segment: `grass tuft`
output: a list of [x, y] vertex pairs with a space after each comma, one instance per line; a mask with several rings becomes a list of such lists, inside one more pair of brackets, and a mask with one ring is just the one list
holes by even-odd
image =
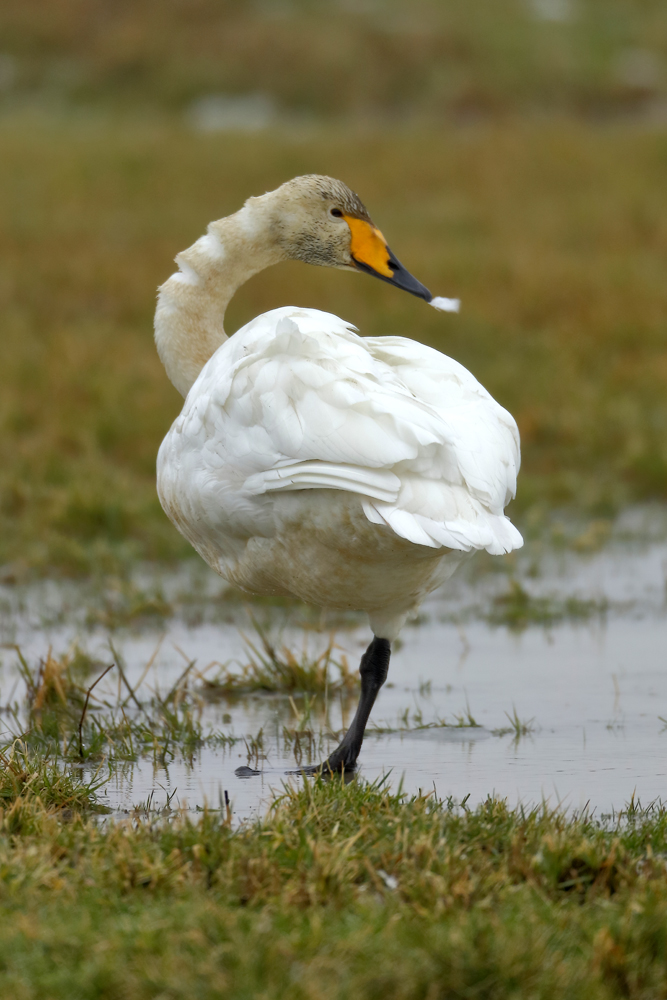
[[[190, 687], [191, 663], [167, 694], [161, 695], [157, 690], [141, 700], [128, 683], [121, 656], [114, 649], [114, 663], [107, 665], [90, 684], [84, 686], [77, 672], [101, 666], [77, 649], [58, 658], [51, 652], [33, 668], [18, 650], [20, 672], [26, 688], [25, 704], [11, 706], [10, 717], [31, 748], [46, 754], [61, 754], [66, 761], [92, 760], [135, 761], [141, 755], [152, 754], [155, 760], [163, 763], [177, 756], [190, 755], [205, 742], [201, 718], [204, 702]], [[96, 686], [111, 669], [116, 670], [122, 684], [116, 697], [111, 701]], [[230, 745], [236, 740], [224, 734], [212, 734], [209, 739], [217, 745]]]
[[129, 627], [136, 628], [154, 624], [161, 625], [164, 620], [172, 616], [174, 612], [172, 605], [166, 600], [160, 588], [156, 587], [148, 591], [138, 587], [129, 580], [115, 580], [116, 586], [105, 588], [101, 606], [95, 606], [88, 611], [85, 622], [89, 627], [100, 626], [108, 630]]
[[493, 735], [500, 736], [511, 734], [514, 736], [514, 740], [517, 741], [523, 737], [532, 734], [536, 729], [533, 718], [526, 720], [520, 720], [515, 706], [513, 706], [512, 713], [504, 712], [509, 722], [509, 726], [499, 728], [492, 730]]
[[[0, 822], [13, 823], [19, 806], [23, 806], [28, 802], [42, 807], [47, 810], [55, 809], [73, 812], [84, 810], [98, 812], [108, 812], [106, 808], [100, 805], [97, 799], [97, 793], [106, 782], [108, 776], [96, 774], [86, 782], [82, 775], [64, 769], [62, 761], [31, 749], [24, 740], [16, 740], [0, 749]], [[14, 811], [11, 821], [5, 812], [8, 808]]]
[[[248, 656], [247, 662], [241, 665], [240, 673], [224, 667], [216, 678], [204, 680], [208, 694], [244, 694], [253, 692], [282, 693], [309, 693], [322, 694], [353, 691], [358, 687], [359, 681], [357, 674], [351, 671], [345, 653], [334, 659], [336, 646], [332, 635], [325, 650], [317, 657], [308, 652], [305, 638], [302, 653], [296, 654], [284, 644], [279, 645], [270, 638], [265, 628], [253, 618], [256, 638], [250, 639], [242, 633]], [[337, 673], [332, 676], [332, 667]]]
[[397, 733], [418, 731], [431, 729], [450, 728], [460, 729], [465, 728], [480, 728], [480, 724], [472, 714], [470, 707], [466, 704], [465, 712], [455, 713], [453, 717], [453, 722], [449, 722], [444, 718], [437, 718], [433, 720], [425, 721], [423, 711], [419, 708], [414, 709], [406, 708], [399, 718], [399, 725], [395, 727], [390, 727], [380, 724], [371, 723], [370, 731], [380, 734], [385, 733]]
[[609, 606], [605, 600], [582, 599], [575, 597], [569, 597], [564, 600], [531, 596], [518, 580], [514, 579], [509, 581], [509, 587], [506, 592], [494, 598], [492, 606], [485, 616], [486, 620], [493, 625], [504, 625], [513, 630], [521, 631], [532, 625], [550, 626], [565, 621], [586, 621], [596, 617], [605, 617]]

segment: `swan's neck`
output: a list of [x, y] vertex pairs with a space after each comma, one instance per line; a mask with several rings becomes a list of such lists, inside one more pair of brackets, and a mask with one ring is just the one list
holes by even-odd
[[179, 268], [159, 289], [155, 321], [155, 339], [158, 352], [171, 381], [180, 393], [185, 397], [203, 367], [220, 345], [227, 339], [223, 325], [225, 310], [237, 289], [255, 273], [284, 259], [285, 255], [276, 242], [264, 197], [251, 200], [236, 214], [210, 224], [206, 235], [176, 257]]

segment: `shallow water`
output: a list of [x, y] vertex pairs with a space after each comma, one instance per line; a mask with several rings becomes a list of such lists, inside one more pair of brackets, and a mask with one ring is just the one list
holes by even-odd
[[[528, 555], [511, 572], [533, 598], [547, 598], [556, 609], [569, 599], [591, 603], [585, 620], [573, 620], [564, 612], [518, 631], [487, 622], [506, 607], [497, 597], [508, 592], [507, 572], [478, 573], [473, 564], [444, 593], [432, 596], [418, 622], [406, 628], [392, 659], [389, 679], [374, 708], [372, 723], [387, 728], [411, 727], [411, 732], [369, 733], [362, 749], [360, 773], [370, 780], [387, 774], [390, 785], [478, 802], [491, 793], [528, 806], [545, 800], [573, 809], [589, 806], [604, 814], [621, 808], [634, 796], [644, 803], [667, 796], [667, 730], [660, 717], [667, 717], [667, 610], [665, 599], [667, 544], [659, 540], [642, 544], [613, 541], [602, 552], [587, 556], [546, 553], [537, 572]], [[252, 756], [243, 740], [225, 749], [204, 746], [188, 761], [178, 754], [166, 765], [155, 766], [151, 758], [114, 766], [104, 799], [117, 811], [141, 805], [217, 806], [227, 790], [238, 820], [256, 814], [284, 782], [305, 780], [284, 774], [297, 763], [321, 758], [333, 745], [320, 735], [328, 727], [339, 730], [352, 716], [356, 699], [329, 698], [326, 721], [321, 700], [307, 723], [297, 723], [295, 713], [304, 713], [304, 698], [258, 695], [201, 702], [203, 729], [241, 736], [263, 734], [263, 757]], [[114, 649], [124, 658], [129, 682], [135, 686], [151, 656], [155, 658], [141, 689], [169, 690], [190, 660], [197, 660], [193, 674], [212, 663], [244, 659], [239, 625], [249, 628], [246, 610], [205, 596], [215, 595], [219, 580], [198, 576], [202, 608], [195, 618], [179, 614], [155, 626], [113, 632]], [[0, 703], [21, 703], [23, 692], [11, 644], [18, 644], [29, 661], [44, 656], [50, 645], [59, 653], [73, 641], [111, 663], [107, 629], [85, 626], [89, 596], [79, 589], [48, 584], [23, 590], [7, 588], [2, 594], [1, 636], [5, 646], [0, 673]], [[353, 664], [370, 638], [366, 624], [354, 617], [339, 624], [336, 639]], [[292, 648], [323, 649], [329, 632], [297, 627], [298, 610], [284, 628], [283, 641]], [[283, 726], [313, 729], [314, 739], [298, 760], [282, 738]], [[187, 575], [159, 580], [165, 593], [191, 588]], [[249, 762], [263, 771], [253, 779], [237, 778], [234, 769]], [[100, 686], [112, 698], [119, 682], [113, 670]], [[507, 716], [516, 716], [531, 732], [516, 738]], [[284, 623], [284, 609], [254, 611]], [[449, 727], [413, 728], [445, 718]], [[465, 722], [471, 715], [478, 726], [456, 726], [456, 717]], [[5, 714], [7, 733], [13, 724]]]

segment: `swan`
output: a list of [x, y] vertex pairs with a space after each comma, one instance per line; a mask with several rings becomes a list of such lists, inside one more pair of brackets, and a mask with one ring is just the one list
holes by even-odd
[[305, 770], [354, 771], [368, 718], [388, 671], [391, 646], [409, 615], [476, 549], [502, 555], [523, 545], [522, 537], [502, 511], [515, 492], [520, 453], [516, 422], [462, 365], [428, 346], [397, 336], [361, 338], [354, 327], [337, 316], [311, 308], [283, 307], [261, 314], [228, 338], [223, 330], [224, 311], [238, 287], [260, 270], [287, 259], [370, 274], [443, 310], [456, 310], [458, 302], [434, 296], [398, 262], [358, 196], [342, 182], [319, 174], [294, 178], [267, 194], [249, 198], [237, 213], [209, 224], [206, 234], [175, 258], [179, 269], [159, 288], [154, 328], [157, 351], [171, 381], [186, 402], [161, 445], [157, 462], [157, 487], [163, 510], [207, 564], [231, 584], [254, 594], [292, 596], [322, 607], [367, 611], [373, 637], [360, 662], [361, 692], [356, 714], [341, 743], [322, 764]]

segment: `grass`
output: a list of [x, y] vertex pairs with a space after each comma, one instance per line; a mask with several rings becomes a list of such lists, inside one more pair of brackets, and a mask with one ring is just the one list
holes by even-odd
[[388, 733], [400, 733], [443, 728], [480, 728], [480, 724], [472, 714], [470, 707], [466, 704], [466, 710], [453, 716], [454, 721], [450, 722], [443, 718], [438, 718], [425, 722], [422, 708], [405, 709], [399, 718], [399, 726], [391, 727], [378, 723], [370, 722], [370, 731], [377, 734]]
[[171, 603], [166, 600], [159, 587], [150, 588], [146, 590], [137, 586], [127, 579], [117, 579], [114, 586], [107, 586], [101, 595], [95, 595], [96, 599], [86, 613], [86, 625], [90, 627], [101, 626], [107, 630], [129, 627], [135, 629], [145, 627], [150, 624], [160, 625], [174, 614], [174, 609]]
[[287, 133], [200, 135], [164, 118], [145, 121], [56, 119], [24, 112], [0, 119], [0, 251], [3, 261], [0, 304], [4, 333], [0, 345], [0, 558], [6, 581], [31, 573], [128, 574], [138, 558], [172, 562], [190, 551], [161, 512], [154, 490], [156, 448], [181, 405], [158, 360], [150, 337], [155, 287], [173, 270], [172, 256], [202, 233], [209, 220], [235, 210], [250, 193], [270, 188], [298, 172], [321, 171], [342, 177], [359, 190], [399, 256], [434, 291], [462, 296], [462, 316], [444, 319], [418, 301], [368, 279], [292, 263], [269, 270], [245, 285], [230, 307], [229, 330], [263, 310], [292, 301], [335, 311], [355, 322], [366, 335], [409, 333], [464, 362], [519, 419], [524, 457], [514, 515], [527, 532], [561, 505], [603, 522], [626, 502], [667, 498], [665, 370], [667, 297], [661, 263], [667, 243], [666, 139], [663, 133], [622, 124], [592, 129], [568, 120], [518, 121], [400, 134], [359, 129], [316, 130], [296, 143]]
[[445, 998], [454, 996], [576, 998], [659, 997], [667, 990], [667, 881], [664, 858], [667, 847], [667, 814], [659, 804], [644, 810], [633, 802], [624, 814], [603, 822], [587, 815], [571, 817], [544, 807], [525, 812], [492, 798], [474, 810], [427, 796], [411, 798], [357, 781], [346, 785], [338, 781], [306, 783], [278, 798], [264, 819], [233, 832], [226, 811], [99, 824], [77, 813], [66, 823], [35, 800], [24, 804], [21, 822], [14, 822], [11, 809], [0, 811], [0, 966], [5, 994], [23, 1000], [41, 997], [220, 997], [330, 997]]
[[[209, 701], [252, 693], [281, 693], [289, 698], [294, 719], [282, 728], [283, 749], [293, 751], [297, 764], [316, 753], [333, 734], [320, 731], [327, 726], [328, 697], [335, 695], [342, 698], [355, 694], [359, 678], [350, 671], [345, 657], [333, 660], [333, 638], [319, 657], [310, 656], [305, 647], [298, 658], [284, 645], [278, 650], [270, 641], [265, 631], [256, 623], [258, 645], [246, 639], [248, 650], [258, 658], [245, 666], [240, 674], [225, 670], [215, 679], [209, 680], [191, 660], [168, 692], [146, 691], [144, 683], [151, 666], [151, 658], [135, 688], [128, 682], [124, 661], [111, 642], [109, 664], [95, 661], [77, 647], [56, 657], [51, 650], [35, 664], [31, 664], [17, 647], [18, 674], [25, 690], [22, 701], [4, 707], [8, 728], [23, 739], [30, 752], [60, 756], [66, 763], [107, 761], [112, 765], [148, 757], [161, 766], [176, 758], [192, 761], [195, 753], [205, 746], [225, 749], [244, 742], [249, 760], [265, 759], [263, 732], [241, 735], [202, 724], [203, 709]], [[116, 694], [110, 693], [109, 684], [97, 686], [108, 675], [117, 683]], [[315, 732], [312, 727], [311, 715], [314, 710], [323, 719]], [[224, 713], [222, 722], [230, 724], [232, 716]], [[332, 665], [338, 669], [339, 677], [330, 676]], [[293, 696], [303, 695], [298, 707]]]
[[[0, 749], [0, 810], [18, 810], [27, 804], [50, 812], [54, 810], [108, 812], [106, 808], [99, 805], [96, 793], [105, 785], [106, 777], [96, 774], [87, 782], [81, 774], [64, 769], [62, 761], [31, 749], [25, 741], [18, 739]], [[9, 821], [13, 824], [16, 816]]]
[[512, 579], [506, 592], [495, 597], [491, 606], [484, 617], [491, 625], [504, 625], [513, 630], [520, 631], [532, 625], [552, 626], [564, 621], [584, 621], [605, 616], [608, 609], [607, 602], [593, 599], [583, 599], [572, 596], [562, 600], [545, 597], [532, 597], [519, 581]]
[[523, 737], [532, 734], [536, 728], [533, 718], [526, 720], [521, 720], [518, 714], [515, 706], [513, 706], [512, 713], [505, 712], [510, 726], [497, 728], [492, 731], [493, 735], [500, 736], [511, 734], [517, 742]]
[[545, 3], [514, 0], [477, 0], [474, 6], [464, 0], [417, 0], [408, 13], [398, 0], [354, 5], [313, 0], [243, 5], [230, 0], [169, 0], [138, 0], [108, 9], [79, 0], [9, 0], [0, 11], [0, 29], [6, 54], [16, 60], [5, 69], [5, 100], [69, 101], [84, 107], [183, 109], [202, 94], [270, 94], [285, 117], [380, 118], [387, 120], [499, 117], [517, 111], [567, 112], [598, 117], [649, 111], [666, 93], [660, 60], [667, 52], [667, 18], [660, 0], [629, 3], [618, 0]]
[[[59, 755], [66, 761], [136, 761], [139, 757], [148, 755], [163, 764], [177, 756], [187, 758], [207, 742], [211, 745], [232, 745], [236, 738], [221, 732], [204, 733], [201, 718], [204, 701], [189, 685], [192, 662], [166, 694], [154, 690], [145, 698], [145, 692], [132, 688], [127, 680], [122, 659], [112, 647], [113, 661], [100, 670], [97, 664], [96, 678], [89, 676], [93, 666], [89, 658], [78, 650], [58, 657], [50, 653], [33, 667], [18, 650], [19, 672], [25, 687], [24, 703], [7, 706], [8, 720], [16, 735], [20, 733], [31, 751]], [[111, 697], [96, 685], [112, 670], [118, 683], [117, 696]], [[85, 675], [81, 676], [81, 663], [86, 666]]]
[[[307, 632], [301, 653], [297, 655], [284, 644], [279, 647], [260, 623], [253, 618], [253, 626], [257, 637], [250, 639], [242, 633], [248, 656], [247, 662], [241, 664], [240, 672], [227, 666], [223, 667], [216, 677], [203, 679], [208, 695], [222, 695], [245, 694], [254, 692], [277, 693], [315, 693], [325, 695], [356, 690], [359, 684], [358, 673], [351, 671], [345, 653], [334, 659], [335, 642], [332, 634], [324, 651], [317, 657], [307, 650]], [[331, 673], [331, 667], [336, 669], [338, 676]]]

